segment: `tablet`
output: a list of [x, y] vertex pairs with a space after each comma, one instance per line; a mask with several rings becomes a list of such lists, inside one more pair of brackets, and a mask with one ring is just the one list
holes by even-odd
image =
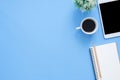
[[118, 0], [99, 0], [98, 2], [100, 14], [101, 21], [102, 23], [102, 27], [104, 35], [104, 38], [110, 38], [120, 36], [120, 2], [119, 4], [120, 1]]

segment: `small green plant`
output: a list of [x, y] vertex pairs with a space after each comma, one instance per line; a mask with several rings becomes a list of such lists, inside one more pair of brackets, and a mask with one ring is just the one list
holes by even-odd
[[92, 9], [92, 8], [96, 6], [96, 0], [74, 0], [75, 4], [79, 9], [80, 7], [80, 10], [84, 11], [88, 11]]

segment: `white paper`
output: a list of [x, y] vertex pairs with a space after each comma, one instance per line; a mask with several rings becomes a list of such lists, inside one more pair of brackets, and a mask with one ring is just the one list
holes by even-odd
[[[102, 80], [120, 80], [120, 66], [118, 54], [117, 46], [115, 42], [113, 43], [111, 43], [103, 45], [97, 46], [95, 47], [96, 51], [97, 57], [99, 64], [102, 77]], [[95, 60], [94, 65], [96, 62]], [[90, 53], [93, 54], [95, 53]], [[96, 68], [95, 70], [97, 70]]]

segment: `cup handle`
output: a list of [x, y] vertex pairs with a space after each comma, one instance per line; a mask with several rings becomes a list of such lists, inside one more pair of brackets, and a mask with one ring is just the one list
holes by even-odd
[[76, 27], [76, 31], [77, 30], [81, 29], [81, 27]]

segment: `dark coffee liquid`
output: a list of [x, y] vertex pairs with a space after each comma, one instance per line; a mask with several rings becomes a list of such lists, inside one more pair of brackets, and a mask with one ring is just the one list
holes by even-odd
[[96, 26], [95, 21], [94, 21], [90, 19], [87, 19], [83, 22], [82, 27], [85, 32], [91, 32], [95, 30]]

